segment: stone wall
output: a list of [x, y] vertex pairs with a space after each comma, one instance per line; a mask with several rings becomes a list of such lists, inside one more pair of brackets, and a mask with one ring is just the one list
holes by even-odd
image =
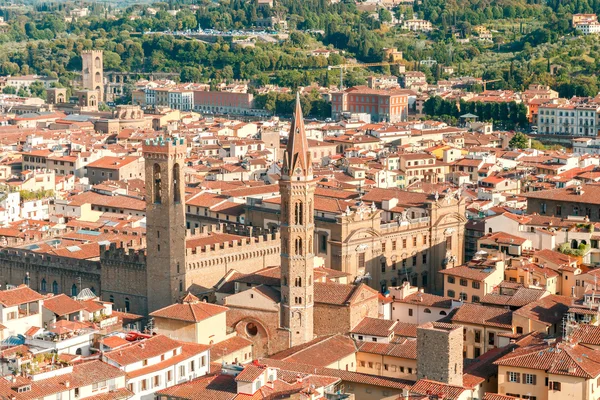
[[463, 336], [462, 327], [449, 325], [442, 327], [436, 328], [434, 322], [433, 326], [423, 327], [417, 328], [417, 379], [428, 379], [454, 385], [462, 386], [463, 364]]

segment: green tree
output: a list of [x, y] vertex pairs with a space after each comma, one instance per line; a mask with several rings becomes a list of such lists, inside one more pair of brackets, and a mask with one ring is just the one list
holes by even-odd
[[528, 148], [529, 144], [529, 137], [524, 134], [520, 132], [517, 132], [509, 142], [509, 147], [513, 148], [514, 149], [524, 149]]

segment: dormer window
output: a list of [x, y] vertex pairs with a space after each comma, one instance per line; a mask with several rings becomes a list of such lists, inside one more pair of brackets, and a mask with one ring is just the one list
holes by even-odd
[[23, 385], [25, 386], [18, 387], [17, 392], [20, 393], [31, 391], [31, 385]]

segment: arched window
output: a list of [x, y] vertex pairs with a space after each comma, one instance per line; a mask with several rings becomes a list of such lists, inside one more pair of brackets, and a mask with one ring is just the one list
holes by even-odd
[[100, 57], [96, 57], [95, 60], [95, 67], [97, 68], [101, 68], [101, 59]]
[[577, 240], [573, 239], [571, 243], [571, 247], [572, 249], [576, 249], [578, 248], [578, 244]]
[[307, 212], [308, 218], [308, 223], [312, 223], [314, 214], [313, 209], [313, 205], [312, 200], [310, 200], [308, 206]]
[[71, 296], [77, 296], [78, 292], [77, 291], [77, 285], [75, 284], [73, 284], [71, 288]]
[[183, 290], [183, 282], [181, 279], [179, 282], [179, 291], [182, 292]]
[[45, 279], [45, 278], [41, 280], [41, 285], [40, 287], [42, 292], [46, 292], [47, 290], [47, 283]]
[[95, 294], [96, 294], [95, 289], [93, 286], [91, 288], [90, 286], [90, 291]]
[[295, 280], [295, 286], [297, 287], [301, 287], [302, 285], [302, 279], [301, 277], [297, 277]]
[[52, 291], [54, 295], [58, 294], [59, 288], [58, 290], [58, 285], [57, 281], [53, 281], [52, 286]]
[[425, 310], [424, 308], [424, 313], [431, 314], [431, 310], [427, 308]]
[[446, 312], [442, 310], [442, 311], [439, 312], [439, 315], [443, 315], [443, 316], [447, 315], [447, 312]]
[[114, 297], [115, 296], [111, 295], [109, 297], [109, 302], [114, 303]]
[[76, 353], [76, 355], [82, 355], [82, 350], [81, 348], [77, 348]]
[[28, 272], [25, 276], [24, 280], [24, 284], [27, 286], [30, 286], [30, 277]]
[[161, 203], [162, 196], [161, 187], [161, 172], [160, 165], [158, 164], [154, 164], [153, 170], [154, 190], [154, 203]]
[[302, 225], [303, 223], [303, 204], [300, 200], [295, 203], [295, 225]]
[[174, 202], [178, 204], [181, 200], [180, 191], [180, 179], [179, 168], [179, 164], [175, 164], [173, 167], [173, 182], [174, 198]]
[[303, 246], [302, 239], [298, 237], [295, 241], [295, 255], [302, 255], [303, 252], [302, 247]]
[[128, 312], [129, 312], [130, 308], [130, 300], [127, 296], [125, 299], [125, 311]]
[[308, 278], [308, 285], [310, 286], [312, 283], [312, 275], [309, 275]]

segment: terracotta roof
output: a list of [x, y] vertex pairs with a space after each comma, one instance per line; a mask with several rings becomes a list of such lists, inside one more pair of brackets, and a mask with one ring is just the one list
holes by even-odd
[[350, 333], [360, 335], [364, 335], [384, 337], [388, 337], [393, 331], [393, 329], [397, 323], [397, 321], [387, 320], [377, 318], [365, 317], [357, 326], [350, 331]]
[[451, 318], [452, 322], [458, 324], [463, 323], [479, 325], [492, 326], [507, 329], [512, 329], [512, 312], [508, 310], [500, 308], [468, 303], [466, 303], [456, 310], [455, 314]]
[[583, 343], [581, 344], [600, 346], [600, 326], [596, 326], [584, 324], [580, 324], [577, 328], [573, 333], [571, 338], [574, 343]]
[[384, 355], [401, 358], [416, 360], [417, 358], [417, 341], [414, 339], [403, 339], [402, 341], [395, 343], [381, 343], [362, 341], [357, 342], [358, 351], [360, 352], [373, 354]]
[[420, 305], [430, 307], [434, 307], [450, 309], [452, 306], [452, 299], [447, 297], [439, 296], [427, 293], [423, 293], [417, 292], [405, 297], [402, 299], [394, 299], [394, 302], [406, 303], [411, 304]]
[[226, 355], [233, 353], [242, 349], [249, 346], [253, 346], [253, 342], [247, 339], [240, 336], [234, 336], [230, 338], [213, 345], [210, 349], [210, 353], [211, 361], [217, 360], [221, 358]]
[[314, 365], [298, 363], [285, 360], [285, 361], [269, 358], [258, 360], [263, 364], [274, 367], [284, 368], [290, 371], [295, 371], [305, 373], [317, 373], [323, 375], [339, 377], [343, 381], [363, 384], [373, 386], [382, 387], [400, 390], [408, 389], [415, 383], [413, 381], [402, 379], [372, 375], [342, 370], [316, 367]]
[[44, 299], [43, 307], [47, 309], [55, 314], [59, 316], [63, 316], [78, 312], [85, 309], [85, 307], [77, 301], [68, 296], [64, 294], [60, 294]]
[[485, 392], [483, 400], [518, 400], [518, 398], [516, 397], [494, 393], [489, 393]]
[[525, 197], [533, 199], [537, 199], [556, 200], [561, 201], [600, 205], [600, 185], [588, 184], [584, 184], [580, 186], [581, 188], [581, 194], [577, 194], [574, 188], [568, 188], [548, 190], [530, 192], [521, 194]]
[[245, 367], [242, 372], [235, 377], [235, 381], [248, 382], [253, 382], [260, 376], [266, 372], [265, 368], [252, 364]]
[[118, 157], [106, 156], [87, 164], [86, 168], [93, 168], [108, 169], [117, 170], [133, 162], [140, 160], [140, 157], [134, 156]]
[[10, 289], [0, 291], [0, 304], [6, 307], [9, 307], [31, 302], [38, 301], [44, 298], [44, 296], [25, 285], [20, 285], [20, 286]]
[[433, 381], [425, 379], [421, 379], [415, 383], [410, 390], [410, 394], [416, 394], [429, 395], [434, 394], [438, 396], [438, 398], [442, 398], [445, 400], [451, 400], [458, 399], [466, 389], [464, 387], [445, 384], [440, 382]]
[[358, 285], [349, 285], [330, 282], [325, 283], [319, 282], [314, 282], [314, 289], [315, 303], [320, 303], [336, 305], [344, 305], [352, 303], [356, 300], [360, 301], [362, 299], [357, 299], [358, 294], [364, 294], [366, 299], [373, 297], [377, 298], [378, 292], [364, 284]]
[[407, 323], [403, 322], [398, 322], [398, 323], [394, 328], [394, 332], [396, 337], [409, 337], [416, 338], [417, 336], [417, 329], [418, 325], [416, 324]]
[[196, 323], [219, 314], [226, 312], [229, 308], [218, 305], [200, 301], [197, 297], [189, 294], [180, 302], [152, 312], [150, 316], [164, 318]]
[[235, 398], [237, 394], [237, 384], [233, 376], [227, 375], [218, 375], [214, 376], [207, 376], [157, 391], [155, 395], [164, 395], [173, 398], [195, 400], [230, 400]]
[[483, 266], [486, 268], [482, 268], [479, 266], [470, 264], [468, 265], [463, 265], [452, 268], [445, 269], [439, 271], [439, 273], [460, 278], [464, 278], [473, 280], [478, 281], [483, 281], [495, 271], [488, 266]]
[[[5, 379], [0, 379], [0, 395], [6, 398], [10, 398], [14, 396], [19, 400], [30, 400], [48, 397], [57, 393], [65, 392], [67, 390], [65, 384], [68, 380], [71, 389], [85, 387], [96, 383], [113, 379], [124, 376], [125, 372], [103, 362], [96, 360], [74, 365], [71, 373], [61, 374], [50, 378], [33, 381], [26, 377], [21, 376], [17, 376], [17, 382], [13, 383]], [[17, 388], [26, 385], [31, 385], [31, 390], [18, 393]]]
[[305, 344], [293, 347], [271, 356], [272, 359], [299, 363], [317, 366], [321, 367], [325, 367], [350, 355], [356, 353], [356, 347], [353, 340], [343, 335], [335, 335], [317, 338]]
[[570, 297], [562, 296], [551, 294], [536, 301], [528, 304], [515, 311], [515, 314], [541, 323], [548, 326], [559, 324], [562, 320], [564, 315], [568, 310], [570, 306], [574, 304], [574, 299]]
[[104, 357], [122, 366], [131, 364], [164, 354], [170, 351], [177, 349], [181, 347], [181, 343], [178, 342], [163, 335], [157, 335], [139, 342], [132, 342], [129, 346], [116, 350], [104, 353]]
[[544, 344], [534, 345], [515, 350], [495, 362], [498, 365], [508, 366], [546, 371], [551, 374], [565, 375], [578, 377], [582, 377], [587, 379], [596, 378], [600, 373], [600, 351], [591, 349], [587, 347], [562, 343], [555, 343], [550, 345]]
[[544, 290], [531, 288], [519, 287], [513, 295], [501, 295], [497, 292], [493, 292], [486, 295], [479, 301], [484, 304], [490, 304], [503, 305], [517, 307], [521, 307], [537, 300], [548, 293]]

